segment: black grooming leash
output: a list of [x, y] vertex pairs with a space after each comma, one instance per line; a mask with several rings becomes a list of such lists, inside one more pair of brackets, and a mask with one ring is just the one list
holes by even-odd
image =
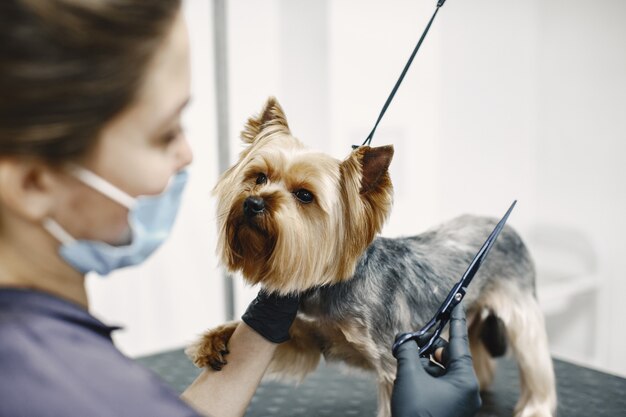
[[[438, 0], [436, 8], [429, 22], [419, 40], [413, 51], [400, 76], [392, 90], [383, 107], [373, 128], [361, 146], [370, 145], [377, 127], [394, 97], [407, 72], [413, 61], [435, 18], [440, 8], [444, 4], [446, 0]], [[351, 145], [355, 150], [360, 145]]]

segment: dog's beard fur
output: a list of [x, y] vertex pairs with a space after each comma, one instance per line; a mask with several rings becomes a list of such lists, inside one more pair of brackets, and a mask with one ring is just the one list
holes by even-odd
[[[376, 148], [362, 147], [356, 150], [343, 162], [324, 154], [310, 151], [291, 135], [282, 109], [275, 99], [270, 98], [261, 115], [248, 121], [242, 137], [249, 145], [241, 154], [238, 162], [221, 177], [214, 191], [218, 195], [219, 253], [223, 262], [230, 271], [241, 271], [245, 279], [252, 284], [260, 283], [265, 289], [283, 294], [303, 291], [311, 287], [339, 282], [352, 276], [359, 257], [381, 229], [390, 211], [392, 203], [392, 187], [387, 170], [394, 151], [390, 146]], [[245, 215], [244, 203], [248, 197], [262, 198], [265, 206], [263, 212], [254, 216]], [[300, 202], [293, 194], [302, 188], [313, 193], [313, 201], [309, 203]], [[265, 183], [257, 184], [256, 180], [261, 173], [268, 179]]]

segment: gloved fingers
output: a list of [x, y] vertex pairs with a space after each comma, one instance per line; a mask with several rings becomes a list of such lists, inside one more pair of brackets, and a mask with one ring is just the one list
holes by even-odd
[[[438, 336], [434, 341], [430, 350], [428, 351], [433, 352], [434, 357], [437, 362], [442, 363], [442, 348], [447, 348], [448, 342], [444, 339]], [[417, 337], [418, 346], [422, 347], [429, 343], [430, 337], [431, 339], [432, 334], [426, 334]]]
[[[448, 342], [444, 339], [438, 336], [434, 341], [430, 350], [434, 359], [438, 364], [442, 364], [443, 356], [444, 352], [448, 347]], [[418, 349], [428, 343], [431, 335], [426, 334], [418, 337], [416, 341], [418, 346]], [[396, 335], [395, 340], [396, 340], [406, 333], [401, 333]]]
[[444, 338], [438, 337], [433, 343], [433, 353], [430, 358], [422, 358], [421, 361], [423, 366], [427, 373], [434, 377], [438, 377], [443, 375], [446, 371], [442, 364], [442, 357], [443, 353], [448, 349], [448, 343]]
[[414, 341], [410, 340], [398, 347], [397, 354], [397, 379], [408, 378], [425, 375], [425, 371], [420, 361], [418, 344]]
[[420, 336], [417, 336], [416, 341], [419, 346], [423, 346], [427, 344], [432, 334], [427, 333]]
[[446, 369], [437, 363], [428, 358], [421, 358], [420, 360], [423, 368], [430, 376], [435, 377], [440, 377], [446, 373]]
[[467, 327], [464, 307], [460, 304], [453, 309], [451, 314], [450, 329], [450, 338], [447, 358], [444, 350], [444, 363], [447, 359], [447, 371], [443, 378], [447, 379], [460, 389], [462, 394], [465, 399], [465, 415], [475, 415], [481, 405], [479, 385], [473, 366], [472, 358], [469, 346], [468, 332]]
[[275, 343], [280, 343], [289, 340], [289, 330], [296, 316], [299, 305], [300, 298], [298, 294], [280, 295], [276, 293], [269, 293], [265, 289], [261, 289], [254, 300], [250, 303], [242, 318], [245, 323], [270, 342]]
[[449, 343], [445, 339], [438, 337], [433, 344], [433, 355], [432, 355], [436, 362], [443, 365], [444, 363], [444, 356], [448, 350]]
[[460, 302], [452, 311], [450, 323], [450, 339], [448, 349], [444, 349], [443, 364], [446, 368], [453, 368], [457, 365], [463, 365], [464, 368], [472, 365], [468, 336], [465, 312], [464, 306]]

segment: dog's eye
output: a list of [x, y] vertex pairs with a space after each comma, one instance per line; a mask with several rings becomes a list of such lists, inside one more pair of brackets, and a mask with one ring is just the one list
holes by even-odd
[[313, 200], [313, 194], [307, 190], [303, 189], [301, 189], [296, 191], [295, 190], [294, 194], [298, 200], [299, 200], [304, 203], [311, 203]]
[[256, 184], [261, 185], [261, 184], [265, 184], [267, 181], [267, 177], [265, 174], [261, 173], [257, 175]]

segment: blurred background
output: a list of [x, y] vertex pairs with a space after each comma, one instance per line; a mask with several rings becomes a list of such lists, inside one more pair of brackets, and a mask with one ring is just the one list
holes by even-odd
[[[464, 212], [500, 217], [514, 198], [519, 203], [508, 222], [521, 233], [537, 264], [539, 301], [545, 313], [553, 356], [626, 377], [626, 301], [626, 255], [623, 241], [626, 228], [626, 3], [622, 0], [449, 0], [440, 12], [413, 65], [374, 137], [373, 145], [393, 144], [397, 152], [390, 171], [395, 185], [395, 206], [383, 234], [389, 237], [416, 234]], [[94, 314], [109, 323], [125, 326], [115, 337], [119, 347], [132, 357], [185, 346], [204, 330], [240, 314], [258, 290], [244, 286], [240, 277], [225, 278], [216, 258], [215, 202], [210, 193], [221, 170], [230, 165], [243, 148], [238, 137], [246, 118], [258, 112], [269, 95], [276, 96], [286, 111], [293, 134], [306, 144], [343, 160], [352, 145], [363, 142], [435, 7], [436, 0], [186, 0], [185, 7], [191, 38], [193, 74], [193, 103], [186, 115], [186, 131], [195, 153], [192, 175], [173, 237], [145, 265], [117, 272], [106, 280], [90, 277], [89, 286]]]

